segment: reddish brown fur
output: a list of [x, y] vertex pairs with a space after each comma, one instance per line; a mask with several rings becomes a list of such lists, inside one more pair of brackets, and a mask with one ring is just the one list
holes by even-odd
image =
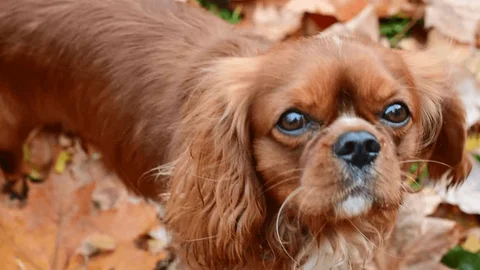
[[[272, 47], [268, 42], [240, 31], [199, 9], [178, 6], [164, 1], [156, 2], [125, 0], [2, 0], [0, 8], [0, 150], [8, 159], [12, 173], [21, 158], [21, 144], [30, 130], [36, 126], [60, 123], [77, 132], [101, 149], [108, 164], [113, 167], [132, 190], [154, 198], [160, 193], [168, 194], [166, 223], [175, 234], [175, 241], [182, 259], [196, 268], [204, 264], [208, 269], [263, 268], [285, 269], [294, 265], [291, 257], [301, 264], [316, 256], [328, 258], [332, 266], [343, 259], [343, 266], [357, 267], [388, 234], [393, 226], [397, 210], [402, 201], [404, 172], [411, 159], [431, 159], [451, 165], [452, 184], [461, 183], [472, 167], [463, 149], [466, 132], [463, 106], [451, 88], [443, 66], [422, 58], [422, 54], [402, 53], [350, 38], [309, 38]], [[358, 216], [347, 217], [335, 207], [348, 196], [349, 190], [342, 182], [349, 177], [331, 151], [333, 142], [343, 133], [358, 130], [370, 131], [381, 142], [382, 150], [375, 163], [375, 173], [363, 188], [372, 194], [372, 207]], [[320, 128], [294, 138], [281, 133], [274, 127], [280, 115], [291, 107], [296, 107], [324, 124]], [[393, 129], [379, 123], [378, 115], [388, 103], [402, 99], [409, 107], [413, 118], [405, 127]], [[437, 178], [450, 168], [438, 165], [430, 165], [430, 173]], [[355, 125], [341, 120], [344, 114], [356, 117]], [[161, 176], [156, 182], [151, 171], [157, 167]], [[287, 243], [280, 245], [278, 237]]]

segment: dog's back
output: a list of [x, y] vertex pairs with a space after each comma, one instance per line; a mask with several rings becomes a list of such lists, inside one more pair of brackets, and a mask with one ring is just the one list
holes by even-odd
[[61, 124], [98, 146], [106, 158], [107, 164], [113, 166], [130, 187], [146, 195], [153, 196], [163, 189], [160, 185], [149, 180], [140, 179], [145, 172], [165, 162], [173, 126], [178, 122], [183, 100], [192, 88], [188, 86], [195, 80], [203, 65], [215, 56], [253, 53], [252, 46], [240, 46], [250, 39], [234, 32], [233, 27], [205, 11], [169, 1], [131, 0], [2, 0], [0, 4], [0, 108], [0, 158], [7, 173], [15, 173], [21, 158], [21, 145], [31, 129], [39, 125]]

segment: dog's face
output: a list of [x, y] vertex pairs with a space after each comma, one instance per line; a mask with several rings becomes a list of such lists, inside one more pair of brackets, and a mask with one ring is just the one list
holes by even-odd
[[[264, 83], [250, 110], [253, 129], [253, 151], [257, 171], [261, 176], [266, 192], [280, 204], [287, 203], [304, 215], [321, 216], [332, 219], [350, 218], [373, 211], [398, 207], [401, 202], [403, 187], [402, 181], [405, 175], [402, 171], [403, 165], [413, 165], [410, 161], [422, 146], [423, 134], [421, 99], [409, 71], [402, 63], [400, 56], [390, 51], [369, 47], [357, 42], [336, 39], [299, 43], [297, 48], [287, 47], [288, 51], [284, 53], [280, 47], [271, 56], [264, 57], [258, 80]], [[289, 194], [291, 202], [285, 202]]]
[[[305, 228], [321, 240], [326, 225], [334, 231], [347, 232], [364, 228], [381, 237], [393, 226], [396, 211], [402, 202], [402, 194], [409, 188], [404, 182], [409, 167], [416, 161], [427, 161], [430, 177], [435, 180], [447, 172], [453, 186], [462, 182], [471, 170], [471, 163], [463, 149], [466, 137], [464, 108], [448, 80], [449, 72], [426, 55], [396, 51], [348, 38], [310, 38], [277, 46], [260, 55], [252, 57], [226, 57], [212, 62], [198, 81], [197, 91], [186, 107], [186, 114], [176, 136], [180, 142], [172, 179], [172, 195], [167, 206], [167, 222], [182, 239], [189, 256], [212, 267], [243, 263], [251, 256], [258, 256], [260, 246], [297, 253], [302, 247]], [[279, 228], [283, 226], [279, 218], [282, 211], [289, 220], [296, 219], [302, 228], [296, 231]], [[348, 246], [348, 236], [337, 237], [337, 233], [330, 233], [330, 242]], [[289, 247], [279, 243], [279, 238], [288, 239]], [[193, 228], [187, 225], [192, 222], [200, 225]]]

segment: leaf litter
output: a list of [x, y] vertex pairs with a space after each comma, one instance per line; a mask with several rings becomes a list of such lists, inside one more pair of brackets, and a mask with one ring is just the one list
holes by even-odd
[[[2, 269], [18, 269], [19, 261], [25, 269], [86, 269], [154, 269], [158, 262], [170, 256], [165, 246], [156, 249], [155, 254], [137, 247], [136, 239], [161, 225], [158, 218], [157, 206], [129, 194], [113, 173], [104, 168], [101, 160], [93, 160], [83, 150], [77, 138], [71, 147], [63, 150], [59, 143], [52, 151], [57, 152], [56, 163], [43, 182], [30, 185], [28, 201], [24, 207], [8, 203], [9, 199], [6, 195], [0, 205], [0, 227], [3, 232], [0, 236], [0, 254], [2, 254]], [[31, 153], [35, 152], [41, 143], [31, 144]], [[42, 140], [46, 135], [32, 140]], [[56, 136], [50, 133], [50, 138]], [[69, 153], [66, 159], [64, 153]]]

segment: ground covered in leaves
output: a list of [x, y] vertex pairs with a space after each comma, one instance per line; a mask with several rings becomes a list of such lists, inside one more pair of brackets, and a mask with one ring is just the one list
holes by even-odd
[[[225, 0], [186, 0], [182, 2], [206, 9], [229, 22], [279, 42], [304, 36], [338, 34], [357, 35], [370, 38], [386, 46], [407, 50], [423, 50], [430, 48], [453, 65], [456, 86], [466, 107], [470, 136], [466, 147], [477, 161], [470, 176], [461, 188], [447, 192], [442, 188], [421, 185], [428, 174], [412, 174], [411, 185], [417, 192], [408, 196], [401, 210], [397, 226], [392, 237], [376, 258], [375, 269], [480, 269], [480, 53], [480, 1], [460, 0], [270, 0], [257, 1], [239, 0], [229, 3]], [[25, 160], [23, 168], [29, 188], [28, 201], [22, 202], [12, 197], [6, 192], [0, 198], [0, 254], [2, 258], [1, 269], [71, 269], [175, 269], [174, 256], [168, 249], [169, 236], [159, 221], [163, 211], [159, 206], [132, 195], [120, 184], [116, 175], [103, 167], [101, 155], [86, 143], [74, 136], [35, 130], [24, 146]], [[8, 186], [8, 190], [23, 189], [22, 185]], [[0, 181], [5, 181], [0, 171]]]

